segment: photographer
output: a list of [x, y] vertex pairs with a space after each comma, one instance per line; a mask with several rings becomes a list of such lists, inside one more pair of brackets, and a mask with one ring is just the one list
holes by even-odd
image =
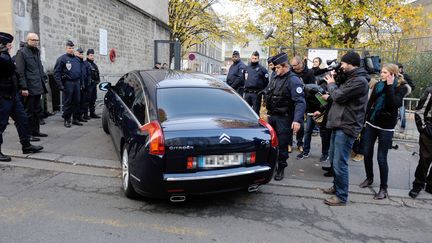
[[360, 56], [354, 52], [348, 52], [341, 58], [341, 68], [345, 76], [341, 83], [336, 83], [333, 75], [326, 75], [328, 91], [333, 100], [333, 102], [328, 115], [327, 128], [332, 129], [329, 157], [333, 167], [334, 178], [333, 186], [322, 191], [327, 194], [336, 194], [325, 200], [326, 204], [332, 206], [340, 206], [345, 205], [348, 199], [349, 176], [348, 161], [351, 149], [355, 139], [361, 131], [365, 116], [368, 97], [368, 75], [365, 69], [360, 66]]

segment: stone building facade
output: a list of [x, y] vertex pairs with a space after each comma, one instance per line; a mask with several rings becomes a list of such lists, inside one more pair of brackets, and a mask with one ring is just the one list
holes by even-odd
[[[80, 47], [84, 49], [93, 48], [102, 75], [108, 77], [117, 77], [129, 71], [137, 69], [151, 69], [154, 65], [154, 40], [168, 40], [170, 33], [168, 25], [168, 0], [38, 0], [2, 0], [2, 10], [0, 10], [0, 16], [7, 18], [12, 17], [12, 26], [0, 26], [1, 30], [12, 30], [16, 37], [15, 48], [23, 40], [28, 32], [34, 32], [39, 33], [43, 64], [47, 72], [52, 71], [57, 58], [65, 52], [65, 41], [72, 40], [75, 44], [76, 48]], [[168, 48], [164, 51], [158, 51], [162, 59], [168, 59]], [[114, 62], [111, 61], [110, 56], [114, 51], [116, 55]]]

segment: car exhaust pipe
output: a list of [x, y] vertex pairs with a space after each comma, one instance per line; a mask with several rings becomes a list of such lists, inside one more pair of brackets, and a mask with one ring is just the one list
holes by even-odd
[[171, 195], [170, 197], [170, 201], [174, 203], [178, 203], [183, 202], [186, 200], [186, 196], [184, 195]]
[[250, 185], [248, 188], [248, 192], [250, 192], [250, 193], [258, 191], [259, 185], [257, 184], [253, 184], [255, 185]]

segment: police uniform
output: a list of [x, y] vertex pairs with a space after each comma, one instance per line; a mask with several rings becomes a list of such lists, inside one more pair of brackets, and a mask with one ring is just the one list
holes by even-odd
[[[87, 122], [87, 119], [84, 118], [84, 115], [88, 109], [88, 87], [90, 82], [89, 81], [89, 75], [90, 73], [89, 68], [82, 58], [78, 56], [77, 56], [80, 62], [81, 71], [80, 90], [80, 96], [79, 115], [77, 119], [80, 122]], [[77, 50], [80, 54], [84, 54], [82, 48], [78, 48]]]
[[9, 116], [15, 121], [15, 125], [18, 133], [23, 153], [33, 153], [44, 149], [40, 146], [35, 146], [30, 144], [30, 136], [28, 128], [28, 120], [27, 115], [24, 110], [24, 107], [21, 100], [21, 96], [18, 91], [17, 82], [17, 77], [15, 65], [10, 55], [6, 46], [8, 43], [12, 43], [14, 37], [7, 33], [0, 32], [0, 161], [4, 162], [11, 161], [11, 157], [3, 154], [1, 151], [1, 145], [3, 142], [3, 137], [2, 135], [8, 124]]
[[[259, 115], [261, 106], [262, 99], [262, 95], [260, 93], [268, 84], [269, 80], [268, 79], [269, 77], [267, 69], [260, 65], [258, 62], [254, 63], [251, 62], [246, 68], [245, 72], [247, 77], [245, 83], [244, 94], [244, 98], [247, 103], [252, 106], [254, 111]], [[251, 55], [259, 57], [259, 52], [255, 52]]]
[[[71, 54], [64, 54], [57, 59], [54, 69], [54, 77], [57, 84], [59, 88], [59, 90], [63, 92], [63, 96], [62, 100], [63, 104], [63, 117], [65, 121], [65, 127], [71, 127], [71, 118], [73, 115], [73, 124], [76, 124], [78, 122], [80, 97], [81, 73], [81, 64], [79, 59], [75, 55]], [[74, 46], [73, 42], [68, 41], [66, 45], [69, 46]]]
[[[273, 67], [271, 71], [271, 74], [269, 76], [269, 80], [270, 82], [275, 78], [277, 74], [274, 67]], [[273, 63], [274, 57], [275, 56], [270, 56], [269, 58], [268, 56], [267, 62], [268, 64]], [[269, 71], [270, 73], [270, 70]]]
[[[100, 116], [96, 115], [95, 112], [95, 105], [97, 98], [97, 85], [100, 81], [100, 75], [98, 67], [94, 61], [90, 60], [87, 57], [86, 64], [88, 66], [89, 72], [89, 79], [88, 96], [88, 100], [89, 104], [88, 105], [88, 109], [90, 113], [90, 117], [93, 118], [100, 118]], [[87, 55], [92, 54], [94, 54], [94, 50], [90, 48], [87, 52]]]
[[[227, 84], [237, 91], [238, 94], [242, 96], [243, 95], [243, 91], [245, 79], [244, 74], [246, 66], [241, 60], [237, 60], [239, 61], [233, 63], [230, 67], [227, 76]], [[233, 55], [234, 56], [239, 56], [239, 52], [234, 50]]]
[[[275, 77], [266, 90], [266, 105], [269, 117], [268, 118], [268, 123], [275, 129], [279, 142], [278, 170], [274, 180], [283, 180], [284, 169], [287, 165], [286, 161], [289, 157], [288, 151], [289, 131], [294, 121], [300, 124], [303, 122], [303, 116], [306, 106], [303, 89], [303, 84], [299, 77], [290, 70], [286, 73]], [[277, 65], [288, 62], [288, 57], [286, 53], [280, 53], [274, 57], [273, 64]]]

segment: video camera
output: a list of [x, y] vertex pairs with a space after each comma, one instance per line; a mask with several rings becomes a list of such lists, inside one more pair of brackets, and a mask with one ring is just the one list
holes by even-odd
[[341, 62], [338, 62], [337, 59], [332, 59], [334, 60], [328, 60], [326, 61], [327, 65], [327, 68], [325, 68], [326, 72], [318, 78], [317, 77], [317, 81], [318, 85], [320, 85], [324, 82], [326, 82], [325, 78], [330, 72], [334, 70], [336, 72], [335, 77], [337, 83], [338, 81], [338, 76], [339, 78], [343, 76], [341, 68]]

